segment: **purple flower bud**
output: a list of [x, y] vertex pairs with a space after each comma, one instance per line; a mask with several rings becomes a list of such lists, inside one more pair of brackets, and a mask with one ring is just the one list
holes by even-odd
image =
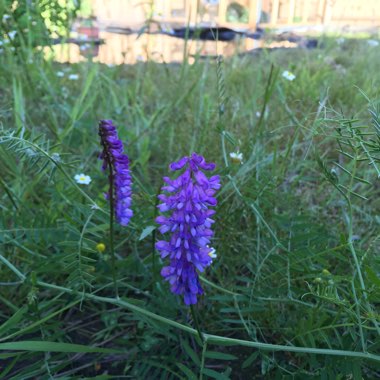
[[131, 209], [132, 183], [129, 167], [129, 160], [127, 155], [123, 153], [123, 145], [122, 141], [118, 139], [117, 131], [111, 120], [101, 120], [99, 123], [99, 135], [101, 139], [101, 145], [103, 146], [103, 150], [99, 157], [102, 161], [103, 159], [102, 170], [106, 170], [109, 166], [110, 170], [110, 177], [112, 180], [113, 194], [107, 193], [107, 199], [113, 198], [114, 205], [114, 209], [117, 222], [125, 227], [128, 224], [133, 214]]
[[213, 235], [211, 226], [215, 221], [209, 218], [216, 212], [207, 208], [211, 206], [215, 206], [217, 202], [214, 196], [216, 192], [220, 187], [220, 176], [207, 177], [202, 170], [211, 170], [215, 169], [215, 164], [206, 162], [203, 156], [194, 153], [189, 157], [184, 157], [168, 166], [174, 171], [184, 169], [186, 170], [174, 180], [167, 177], [162, 178], [166, 184], [161, 190], [167, 193], [158, 196], [161, 203], [157, 206], [161, 212], [170, 212], [169, 216], [158, 216], [155, 221], [160, 225], [159, 230], [162, 234], [170, 233], [169, 241], [160, 240], [156, 244], [156, 248], [160, 253], [162, 258], [169, 257], [170, 263], [162, 269], [161, 274], [170, 284], [172, 293], [183, 295], [185, 305], [197, 304], [197, 296], [203, 294], [203, 290], [199, 281], [198, 272], [203, 272], [205, 268], [211, 264], [215, 250], [208, 246]]

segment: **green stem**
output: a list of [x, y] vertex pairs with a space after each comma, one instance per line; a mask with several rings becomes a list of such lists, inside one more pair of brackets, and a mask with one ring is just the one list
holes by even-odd
[[198, 317], [193, 305], [190, 305], [190, 309], [194, 323], [195, 324], [198, 335], [203, 346], [204, 342], [204, 339], [201, 331], [199, 322]]
[[360, 266], [356, 251], [352, 242], [352, 236], [353, 235], [349, 236], [349, 243], [348, 245], [350, 249], [354, 262], [357, 274], [358, 274], [359, 281], [360, 283], [361, 293], [364, 299], [366, 308], [369, 315], [369, 318], [373, 324], [379, 336], [380, 334], [380, 328], [378, 323], [374, 315], [375, 314], [368, 299], [366, 286], [365, 285]]
[[[204, 340], [213, 344], [243, 346], [269, 351], [274, 351], [293, 352], [307, 354], [314, 354], [347, 357], [351, 357], [375, 361], [380, 363], [380, 355], [372, 354], [365, 352], [359, 352], [342, 350], [328, 349], [322, 349], [310, 347], [303, 347], [280, 345], [230, 338], [206, 333], [202, 333]], [[198, 335], [198, 331], [190, 327], [166, 318], [123, 300], [97, 296], [85, 292], [84, 297], [97, 302], [103, 302], [122, 307], [134, 312], [148, 317], [160, 322], [181, 330], [193, 335]], [[46, 288], [72, 294], [76, 294], [77, 292], [67, 288], [38, 281], [36, 285]]]
[[201, 281], [212, 287], [218, 290], [227, 294], [229, 294], [233, 296], [242, 296], [238, 293], [236, 293], [234, 292], [217, 285], [209, 280], [202, 276], [200, 276]]
[[118, 300], [119, 298], [116, 271], [116, 261], [114, 249], [114, 186], [113, 182], [114, 178], [111, 162], [108, 162], [109, 172], [109, 188], [110, 210], [110, 220], [109, 218], [110, 233], [109, 242], [111, 255], [112, 265], [111, 263], [112, 269], [112, 275], [114, 287], [115, 295]]
[[[359, 352], [342, 350], [328, 349], [322, 349], [310, 347], [303, 347], [280, 345], [230, 338], [206, 333], [202, 333], [203, 339], [209, 343], [224, 345], [236, 345], [254, 348], [269, 351], [274, 351], [293, 352], [307, 354], [314, 354], [358, 358], [368, 360], [372, 360], [380, 363], [380, 355], [373, 354], [366, 352]], [[193, 335], [198, 335], [198, 331], [190, 327], [148, 311], [124, 300], [98, 296], [88, 293], [80, 294], [74, 290], [40, 281], [36, 281], [38, 286], [57, 291], [75, 295], [79, 295], [87, 299], [97, 302], [102, 302], [116, 305], [142, 315], [146, 316], [155, 320], [186, 332]], [[27, 278], [6, 259], [0, 253], [0, 260], [23, 281]]]
[[355, 301], [356, 315], [357, 313], [359, 332], [361, 341], [362, 349], [365, 353], [367, 350], [363, 332], [363, 328], [362, 323], [360, 311], [360, 303], [357, 297], [355, 285], [355, 277], [353, 277], [351, 282], [353, 294]]
[[16, 201], [14, 199], [10, 189], [8, 187], [4, 181], [0, 178], [0, 183], [2, 186], [5, 192], [8, 196], [12, 204], [17, 211], [18, 211], [18, 207]]
[[[152, 284], [152, 288], [153, 290], [157, 281], [156, 270], [156, 250], [155, 246], [156, 238], [156, 229], [154, 229], [152, 233], [152, 276], [153, 280]], [[159, 201], [158, 194], [159, 196], [161, 189], [161, 185], [156, 192], [154, 207], [154, 219], [155, 221], [158, 214], [158, 208], [157, 208]]]
[[205, 355], [207, 351], [207, 339], [204, 343], [202, 351], [201, 363], [200, 367], [199, 380], [203, 380], [203, 371], [205, 364]]
[[226, 167], [230, 166], [229, 165], [226, 151], [225, 140], [225, 131], [223, 130], [221, 134], [222, 151], [225, 164]]
[[[347, 195], [343, 193], [348, 207], [348, 215], [346, 215], [348, 228], [348, 246], [350, 250], [354, 263], [356, 271], [359, 281], [361, 290], [361, 294], [363, 298], [365, 303], [365, 307], [369, 315], [369, 318], [373, 324], [379, 336], [380, 334], [380, 328], [378, 323], [376, 319], [370, 303], [368, 299], [366, 286], [363, 277], [360, 264], [358, 258], [353, 242], [353, 235], [354, 237], [353, 228], [353, 212], [350, 191]], [[356, 160], [352, 173], [350, 181], [349, 189], [353, 189], [354, 179], [356, 174], [357, 168], [357, 162]], [[357, 317], [361, 320], [360, 312]], [[359, 327], [361, 330], [361, 324], [359, 321]], [[359, 307], [361, 303], [359, 298]]]
[[79, 240], [78, 245], [78, 254], [77, 252], [78, 266], [80, 277], [82, 282], [83, 292], [85, 291], [85, 282], [82, 270], [82, 256], [83, 242], [86, 231], [89, 224], [95, 212], [95, 210], [93, 210], [88, 217], [82, 229]]
[[[375, 317], [370, 303], [368, 299], [366, 286], [363, 277], [361, 270], [361, 266], [359, 262], [358, 257], [353, 242], [353, 215], [352, 206], [350, 198], [350, 193], [346, 194], [343, 191], [337, 184], [332, 181], [329, 181], [335, 188], [344, 198], [347, 204], [348, 214], [343, 212], [345, 217], [348, 231], [348, 246], [350, 250], [354, 263], [355, 268], [357, 273], [360, 285], [361, 294], [365, 302], [365, 307], [369, 315], [369, 317], [377, 332], [380, 336], [380, 327]], [[349, 189], [353, 188], [353, 179], [356, 173], [356, 163], [351, 178]], [[359, 306], [361, 306], [360, 298], [359, 300], [358, 298]], [[360, 313], [357, 318], [361, 320]]]
[[17, 268], [4, 257], [0, 254], [0, 261], [4, 263], [7, 267], [19, 277], [22, 282], [24, 282], [26, 278], [26, 276], [20, 272]]
[[273, 91], [273, 85], [275, 81], [277, 75], [278, 74], [274, 75], [274, 66], [272, 62], [270, 69], [270, 71], [265, 89], [264, 95], [264, 99], [263, 104], [261, 110], [259, 119], [254, 130], [256, 136], [261, 130], [261, 125], [263, 121], [267, 107], [267, 105], [270, 99], [272, 91]]

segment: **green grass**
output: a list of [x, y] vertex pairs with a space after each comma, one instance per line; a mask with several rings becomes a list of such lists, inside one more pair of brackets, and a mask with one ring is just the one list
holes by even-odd
[[[365, 41], [347, 39], [342, 46], [325, 37], [322, 48], [314, 50], [281, 50], [256, 56], [231, 57], [222, 62], [196, 60], [194, 65], [144, 63], [114, 67], [93, 63], [62, 65], [44, 60], [38, 52], [24, 48], [16, 54], [7, 49], [1, 56], [0, 141], [0, 304], [0, 378], [25, 379], [47, 378], [228, 379], [346, 379], [377, 378], [380, 370], [379, 333], [380, 274], [379, 251], [379, 176], [380, 125], [378, 64], [380, 57], [379, 47], [369, 47]], [[179, 297], [173, 296], [159, 274], [163, 264], [153, 247], [159, 233], [154, 230], [156, 198], [169, 163], [195, 150], [215, 162], [223, 184], [218, 194], [214, 246], [219, 257], [201, 278], [206, 292], [195, 309], [204, 342], [200, 340], [192, 315]], [[95, 246], [102, 241], [109, 249], [108, 205], [102, 194], [107, 191], [107, 176], [100, 171], [98, 119], [113, 118], [126, 145], [134, 180], [133, 210], [135, 214], [127, 229], [116, 225], [115, 242], [120, 299], [114, 298], [110, 252], [98, 253]], [[89, 186], [75, 184], [74, 175], [83, 172], [93, 179]], [[242, 166], [231, 162], [228, 154], [239, 149], [245, 155]], [[283, 69], [292, 71], [297, 77], [292, 83], [281, 77]], [[67, 79], [73, 73], [80, 75], [77, 81]], [[66, 72], [63, 78], [56, 77], [57, 70]]]

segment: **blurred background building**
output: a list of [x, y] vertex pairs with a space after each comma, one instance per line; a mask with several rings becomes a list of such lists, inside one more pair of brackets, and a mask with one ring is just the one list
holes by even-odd
[[[109, 64], [132, 64], [150, 59], [160, 62], [181, 62], [186, 54], [189, 57], [209, 57], [221, 54], [227, 56], [253, 51], [258, 48], [291, 48], [297, 46], [293, 34], [311, 33], [318, 34], [328, 31], [341, 32], [345, 33], [357, 30], [365, 30], [371, 34], [377, 33], [380, 25], [380, 0], [203, 0], [85, 0], [87, 10], [74, 24], [74, 37], [80, 42], [56, 46], [53, 53], [60, 62], [75, 62], [92, 59]], [[185, 42], [183, 38], [174, 38], [168, 35], [176, 28], [185, 28], [189, 25], [207, 28], [212, 27], [226, 27], [238, 32], [232, 41], [202, 41], [190, 40]], [[265, 29], [264, 38], [244, 38], [258, 27]], [[272, 37], [283, 33], [293, 37], [280, 42]], [[100, 42], [94, 46], [94, 41]]]
[[375, 27], [380, 25], [380, 0], [242, 0], [154, 0], [145, 2], [140, 0], [90, 0], [94, 15], [101, 24], [123, 27], [136, 27], [143, 24], [147, 18], [153, 18], [158, 21], [185, 25], [189, 23], [193, 25], [201, 23], [205, 25], [231, 26], [241, 28], [254, 28], [258, 23], [263, 27], [304, 26], [307, 25]]

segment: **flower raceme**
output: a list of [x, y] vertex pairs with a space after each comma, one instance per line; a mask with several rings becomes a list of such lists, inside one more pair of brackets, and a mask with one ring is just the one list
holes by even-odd
[[214, 196], [216, 192], [220, 187], [220, 179], [218, 175], [209, 178], [202, 172], [215, 170], [215, 164], [206, 162], [204, 157], [194, 153], [189, 157], [184, 157], [178, 161], [171, 164], [169, 169], [176, 171], [186, 168], [176, 179], [163, 178], [166, 185], [162, 187], [163, 194], [157, 196], [161, 202], [158, 207], [162, 213], [169, 212], [168, 216], [158, 216], [156, 222], [160, 225], [159, 229], [162, 234], [170, 233], [169, 241], [160, 240], [156, 244], [156, 248], [160, 253], [162, 258], [170, 257], [170, 263], [162, 269], [161, 274], [171, 285], [171, 290], [174, 294], [183, 295], [185, 305], [197, 304], [197, 296], [204, 293], [199, 280], [198, 271], [203, 272], [205, 268], [211, 264], [212, 259], [216, 257], [215, 250], [208, 245], [213, 234], [211, 227], [214, 222], [211, 218], [215, 211], [208, 208], [212, 206], [216, 206], [217, 202]]
[[110, 190], [107, 196], [108, 200], [112, 198], [117, 222], [123, 226], [126, 226], [129, 222], [133, 214], [131, 209], [132, 181], [129, 166], [129, 158], [123, 151], [123, 143], [118, 137], [117, 131], [111, 120], [101, 120], [99, 123], [99, 135], [101, 139], [101, 145], [103, 146], [103, 150], [99, 158], [103, 160], [102, 170], [104, 171], [109, 167]]

